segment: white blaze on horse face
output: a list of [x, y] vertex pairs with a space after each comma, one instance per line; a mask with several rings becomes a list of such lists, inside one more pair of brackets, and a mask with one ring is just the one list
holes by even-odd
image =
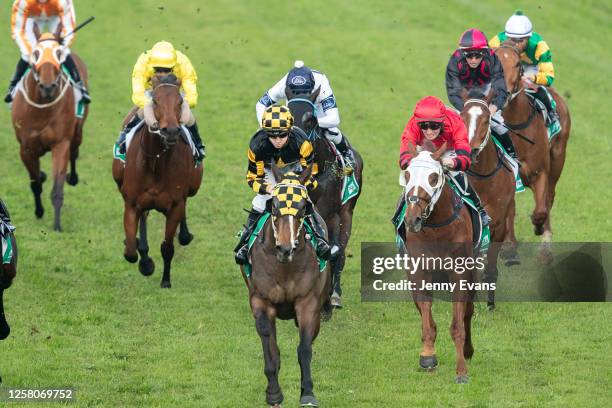
[[475, 136], [478, 120], [479, 117], [483, 112], [482, 108], [478, 106], [472, 106], [468, 111], [469, 117], [470, 115], [470, 120], [468, 130], [469, 143], [470, 141], [470, 144]]
[[295, 242], [296, 240], [295, 235], [294, 220], [294, 216], [290, 215], [289, 215], [290, 235], [290, 240], [292, 248], [293, 249], [295, 249], [296, 245]]

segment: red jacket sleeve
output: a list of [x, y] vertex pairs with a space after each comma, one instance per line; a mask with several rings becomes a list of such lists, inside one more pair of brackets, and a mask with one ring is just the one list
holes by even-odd
[[455, 162], [455, 170], [464, 171], [468, 169], [471, 164], [471, 160], [470, 156], [471, 150], [468, 139], [467, 130], [460, 116], [453, 111], [447, 110], [446, 116], [450, 119], [452, 130], [452, 137], [454, 149], [457, 155]]
[[420, 131], [413, 117], [408, 122], [402, 134], [400, 151], [399, 162], [400, 168], [405, 169], [408, 165], [412, 157], [408, 152], [408, 146], [411, 145], [415, 147], [419, 145], [420, 137]]

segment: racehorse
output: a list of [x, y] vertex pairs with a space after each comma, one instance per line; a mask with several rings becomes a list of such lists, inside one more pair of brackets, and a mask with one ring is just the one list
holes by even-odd
[[[154, 261], [148, 256], [147, 219], [149, 210], [154, 209], [164, 214], [166, 218], [165, 236], [161, 246], [161, 252], [164, 262], [164, 270], [161, 284], [162, 288], [171, 288], [170, 274], [171, 264], [174, 253], [174, 236], [180, 222], [179, 244], [188, 245], [194, 237], [188, 230], [186, 218], [186, 199], [196, 194], [200, 186], [203, 173], [203, 165], [196, 166], [190, 147], [180, 136], [182, 131], [179, 122], [181, 110], [182, 97], [179, 90], [181, 83], [173, 74], [163, 77], [154, 77], [152, 81], [153, 89], [152, 99], [154, 112], [157, 124], [145, 124], [136, 132], [126, 153], [125, 165], [118, 159], [114, 159], [112, 169], [113, 177], [124, 199], [125, 259], [132, 264], [138, 260], [137, 250], [140, 255], [139, 270], [143, 275], [148, 276], [154, 272]], [[136, 231], [140, 227], [140, 238], [136, 239]]]
[[276, 184], [272, 195], [271, 216], [267, 219], [260, 236], [254, 241], [250, 256], [252, 271], [249, 277], [245, 269], [241, 267], [242, 274], [248, 288], [250, 304], [255, 321], [256, 329], [262, 341], [264, 361], [264, 372], [268, 380], [266, 392], [266, 402], [272, 406], [279, 407], [284, 398], [279, 384], [280, 356], [276, 338], [276, 318], [285, 319], [294, 319], [299, 331], [300, 341], [297, 352], [301, 371], [301, 389], [300, 406], [319, 406], [314, 394], [311, 374], [312, 344], [319, 333], [321, 316], [327, 320], [331, 317], [332, 309], [330, 299], [331, 279], [328, 265], [321, 272], [314, 247], [308, 242], [310, 238], [305, 231], [304, 218], [308, 203], [305, 182], [311, 176], [312, 166], [302, 171], [299, 176], [292, 172], [282, 175], [273, 163], [272, 171]]
[[331, 262], [332, 276], [332, 302], [335, 307], [341, 307], [341, 275], [344, 268], [346, 257], [346, 250], [351, 234], [353, 213], [358, 199], [361, 193], [363, 176], [363, 160], [358, 151], [351, 146], [355, 161], [353, 172], [360, 189], [359, 194], [342, 204], [341, 198], [344, 173], [342, 168], [337, 161], [337, 154], [328, 139], [321, 135], [317, 125], [315, 101], [320, 91], [319, 87], [306, 98], [297, 97], [288, 86], [286, 90], [287, 104], [294, 117], [294, 125], [302, 129], [309, 137], [313, 144], [315, 155], [315, 162], [318, 167], [318, 186], [311, 196], [320, 215], [326, 222], [330, 239], [330, 245], [337, 248], [338, 252], [332, 256]]
[[[507, 88], [512, 93], [503, 111], [503, 115], [522, 165], [520, 174], [524, 184], [533, 190], [536, 205], [531, 217], [535, 235], [543, 235], [540, 256], [545, 260], [550, 260], [551, 254], [550, 245], [553, 236], [550, 218], [550, 212], [554, 203], [556, 185], [561, 175], [565, 160], [566, 149], [571, 127], [571, 119], [567, 105], [563, 99], [552, 87], [548, 88], [556, 103], [562, 129], [549, 143], [544, 117], [538, 114], [534, 104], [527, 95], [522, 79], [523, 71], [519, 50], [509, 42], [504, 42], [495, 52], [502, 64]], [[513, 257], [516, 253], [516, 239], [514, 231], [514, 208], [512, 208], [508, 220], [506, 241], [513, 243], [509, 256]]]
[[[5, 317], [4, 311], [3, 296], [4, 290], [8, 289], [11, 285], [13, 280], [16, 275], [17, 265], [17, 247], [15, 238], [12, 233], [8, 233], [6, 237], [8, 246], [9, 242], [12, 247], [12, 257], [9, 263], [0, 263], [0, 340], [7, 338], [10, 333], [10, 327]], [[0, 259], [3, 254], [0, 249]]]
[[[446, 149], [446, 143], [436, 150], [431, 142], [425, 141], [423, 149], [418, 155], [414, 146], [409, 146], [408, 151], [413, 157], [408, 167], [400, 176], [400, 182], [404, 185], [403, 199], [406, 204], [403, 239], [408, 255], [444, 258], [450, 257], [454, 259], [473, 257], [472, 226], [470, 214], [458, 195], [450, 188], [445, 180], [444, 170], [439, 160]], [[453, 313], [450, 333], [455, 345], [456, 353], [456, 383], [468, 383], [468, 374], [466, 360], [472, 357], [474, 350], [471, 339], [471, 319], [474, 312], [473, 291], [457, 287], [452, 294]], [[422, 288], [423, 282], [432, 283], [433, 271], [420, 268], [408, 273], [408, 277], [415, 285], [412, 291], [414, 302], [421, 316], [423, 349], [420, 354], [419, 364], [422, 369], [433, 370], [438, 364], [435, 349], [437, 329], [432, 313], [432, 298], [430, 292]], [[476, 269], [459, 274], [451, 270], [444, 270], [450, 282], [460, 285], [460, 280], [471, 284], [476, 282]]]
[[[55, 231], [61, 231], [61, 209], [64, 197], [64, 181], [73, 186], [78, 183], [78, 175], [76, 169], [76, 162], [82, 140], [83, 126], [88, 113], [88, 105], [85, 106], [82, 118], [77, 118], [75, 114], [75, 99], [72, 80], [62, 69], [61, 64], [64, 58], [60, 35], [62, 28], [60, 23], [54, 34], [46, 33], [40, 34], [38, 26], [33, 27], [38, 43], [32, 54], [32, 60], [29, 71], [20, 84], [12, 104], [12, 120], [17, 139], [20, 144], [20, 156], [29, 173], [31, 190], [34, 196], [36, 217], [41, 218], [45, 212], [41, 200], [42, 184], [46, 179], [46, 174], [40, 170], [40, 157], [50, 149], [52, 156], [52, 166], [53, 186], [51, 197], [55, 212], [54, 227]], [[85, 64], [76, 54], [71, 53], [83, 82], [87, 87], [87, 70]], [[66, 179], [68, 161], [70, 161], [70, 173]]]
[[[510, 211], [515, 205], [515, 179], [512, 170], [503, 158], [503, 153], [491, 139], [489, 103], [493, 93], [489, 93], [487, 97], [474, 91], [465, 102], [460, 115], [466, 125], [470, 146], [472, 150], [471, 156], [472, 164], [466, 172], [469, 182], [479, 195], [482, 203], [492, 220], [489, 226], [491, 234], [491, 244], [487, 253], [487, 264], [484, 275], [487, 282], [497, 282], [498, 271], [497, 262], [500, 248], [506, 236], [507, 221]], [[494, 308], [494, 291], [489, 291], [488, 308]]]

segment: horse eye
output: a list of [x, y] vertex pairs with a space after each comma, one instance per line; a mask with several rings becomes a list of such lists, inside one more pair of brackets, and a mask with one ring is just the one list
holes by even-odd
[[428, 179], [430, 186], [434, 187], [437, 185], [438, 181], [438, 174], [434, 173], [431, 173]]

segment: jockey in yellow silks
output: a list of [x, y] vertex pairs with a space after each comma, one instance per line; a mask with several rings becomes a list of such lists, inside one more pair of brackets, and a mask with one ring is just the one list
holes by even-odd
[[15, 0], [12, 7], [11, 24], [11, 33], [21, 52], [21, 56], [17, 64], [15, 72], [10, 82], [8, 92], [4, 99], [6, 103], [11, 103], [13, 91], [30, 65], [31, 55], [38, 42], [35, 33], [35, 25], [42, 32], [55, 32], [61, 23], [62, 26], [60, 43], [64, 46], [60, 62], [68, 71], [74, 81], [81, 91], [83, 103], [90, 103], [90, 98], [88, 92], [81, 80], [80, 76], [70, 52], [69, 48], [73, 43], [75, 36], [73, 32], [76, 18], [73, 4], [71, 0]]
[[163, 41], [157, 43], [149, 50], [140, 55], [134, 67], [132, 75], [132, 101], [139, 108], [137, 113], [129, 122], [120, 134], [118, 142], [120, 152], [125, 154], [125, 138], [128, 132], [144, 118], [148, 122], [155, 122], [151, 96], [151, 79], [155, 76], [175, 75], [181, 82], [181, 89], [183, 96], [180, 122], [185, 125], [191, 134], [200, 160], [204, 157], [205, 153], [195, 118], [191, 109], [197, 105], [198, 98], [197, 85], [197, 74], [188, 57], [175, 49], [171, 43]]

